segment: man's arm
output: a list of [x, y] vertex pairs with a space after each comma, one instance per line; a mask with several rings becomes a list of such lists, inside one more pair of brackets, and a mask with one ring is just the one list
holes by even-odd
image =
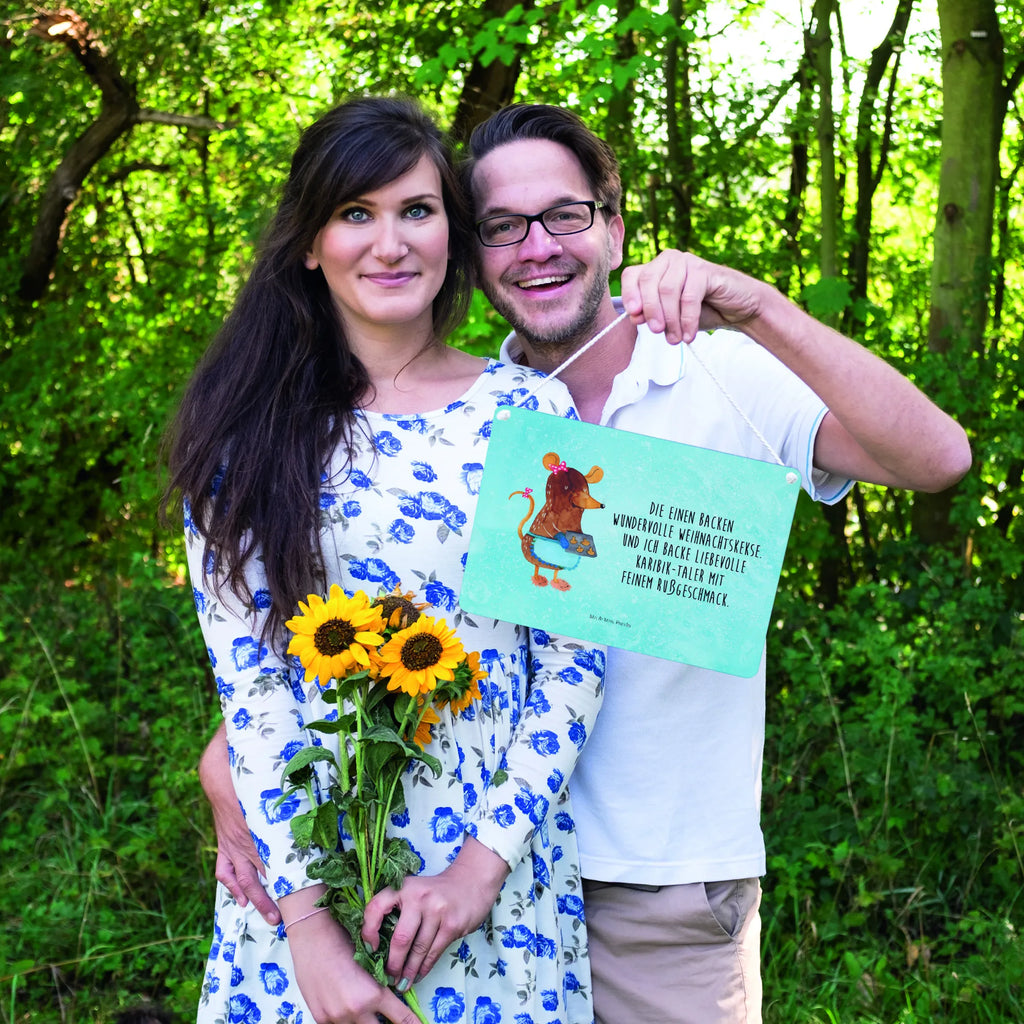
[[281, 916], [276, 905], [260, 883], [259, 877], [264, 871], [242, 812], [231, 779], [225, 726], [222, 722], [199, 760], [199, 778], [205, 794], [211, 805], [218, 846], [215, 873], [217, 880], [224, 884], [241, 906], [246, 906], [250, 900], [264, 919], [273, 926], [281, 922]]
[[834, 474], [883, 485], [935, 492], [954, 485], [971, 467], [971, 453], [965, 431], [906, 378], [862, 346], [817, 321], [771, 286], [733, 269], [707, 262], [691, 254], [668, 249], [647, 265], [623, 269], [622, 299], [634, 322], [646, 321], [653, 330], [664, 329], [669, 342], [691, 342], [698, 331], [727, 326], [744, 332], [801, 378], [830, 409], [816, 436], [814, 466]]

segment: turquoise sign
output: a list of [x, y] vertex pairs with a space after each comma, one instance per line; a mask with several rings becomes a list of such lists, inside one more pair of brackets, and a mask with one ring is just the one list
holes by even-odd
[[495, 419], [480, 489], [460, 603], [467, 612], [525, 624], [574, 637], [741, 676], [752, 676], [758, 669], [800, 485], [799, 473], [786, 467], [516, 408], [500, 411]]

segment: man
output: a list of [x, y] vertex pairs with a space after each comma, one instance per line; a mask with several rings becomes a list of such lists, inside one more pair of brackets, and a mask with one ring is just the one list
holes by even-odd
[[[760, 775], [764, 735], [765, 667], [748, 680], [612, 648], [608, 656], [605, 705], [571, 782], [583, 870], [597, 1024], [746, 1024], [760, 1020], [759, 876], [765, 873], [765, 851], [759, 823]], [[584, 420], [754, 458], [765, 458], [762, 436], [803, 474], [806, 490], [821, 501], [838, 502], [855, 479], [904, 488], [939, 491], [960, 480], [971, 464], [964, 431], [896, 371], [855, 343], [814, 320], [767, 284], [688, 254], [671, 253], [622, 274], [624, 305], [630, 315], [560, 374]], [[503, 347], [502, 356], [551, 372], [621, 314], [609, 291], [609, 275], [622, 261], [621, 185], [614, 155], [574, 114], [550, 105], [516, 105], [499, 111], [473, 133], [467, 176], [478, 219], [480, 287], [516, 331]], [[271, 914], [269, 899], [255, 882], [251, 844], [238, 818], [230, 822], [223, 800], [218, 813], [218, 878]], [[211, 746], [200, 769], [209, 792], [223, 774], [224, 749]]]

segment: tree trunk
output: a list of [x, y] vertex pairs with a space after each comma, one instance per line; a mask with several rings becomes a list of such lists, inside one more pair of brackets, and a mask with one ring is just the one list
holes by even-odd
[[[519, 53], [508, 65], [497, 59], [484, 66], [477, 57], [466, 75], [451, 126], [451, 136], [456, 143], [466, 143], [474, 128], [495, 112], [513, 101], [518, 77], [521, 67], [521, 57]], [[531, 9], [534, 5], [533, 0], [486, 0], [482, 8], [485, 19], [505, 17], [514, 6], [521, 5], [524, 10]]]
[[[941, 162], [934, 243], [928, 340], [930, 351], [951, 356], [951, 370], [956, 371], [956, 362], [983, 348], [990, 284], [994, 206], [998, 172], [998, 152], [1007, 100], [1002, 78], [1005, 51], [993, 0], [939, 0], [938, 5], [943, 63], [942, 79], [943, 93]], [[915, 534], [926, 543], [951, 545], [958, 537], [950, 520], [951, 491], [933, 495], [917, 495], [911, 520]], [[966, 404], [960, 417], [972, 418]]]

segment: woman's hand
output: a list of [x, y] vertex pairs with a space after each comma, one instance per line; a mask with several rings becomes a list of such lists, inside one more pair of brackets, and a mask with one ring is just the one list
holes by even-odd
[[353, 945], [342, 927], [324, 910], [300, 921], [285, 909], [285, 918], [296, 921], [287, 931], [297, 984], [316, 1024], [378, 1024], [381, 1019], [397, 1024], [419, 1024], [416, 1014], [393, 992], [379, 984], [353, 960]]
[[225, 727], [222, 722], [200, 759], [199, 778], [212, 810], [217, 842], [215, 876], [229, 891], [242, 908], [250, 901], [269, 925], [277, 925], [281, 919], [277, 906], [262, 886], [260, 876], [264, 870], [245, 820], [231, 780]]
[[400, 890], [384, 889], [372, 898], [365, 911], [362, 937], [375, 950], [379, 944], [379, 932], [385, 916], [396, 907], [401, 913], [392, 935], [386, 969], [389, 976], [398, 980], [397, 988], [402, 993], [414, 982], [423, 978], [434, 966], [444, 951], [453, 941], [475, 930], [487, 917], [494, 905], [510, 868], [504, 860], [472, 837], [467, 836], [459, 853], [447, 869], [437, 876], [411, 876], [405, 879]]

